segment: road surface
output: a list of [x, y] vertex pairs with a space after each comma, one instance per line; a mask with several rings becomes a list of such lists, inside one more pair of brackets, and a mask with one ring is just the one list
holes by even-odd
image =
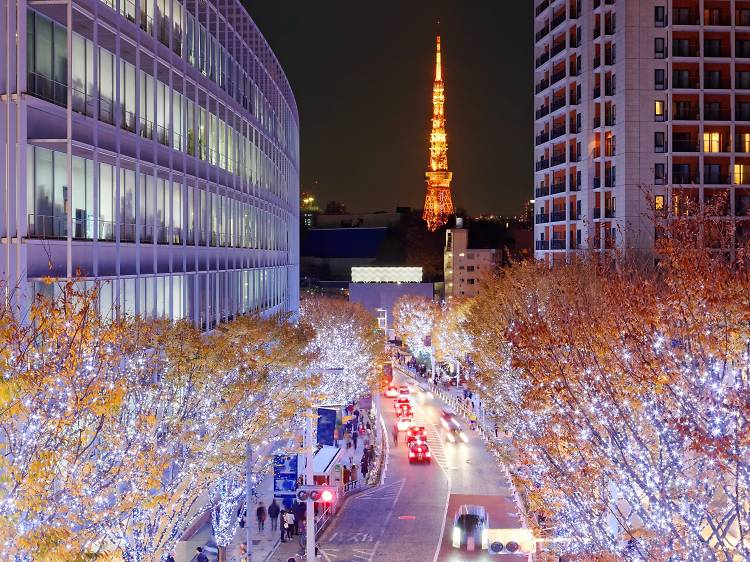
[[[496, 461], [484, 447], [484, 443], [477, 433], [466, 431], [469, 436], [468, 443], [453, 444], [445, 441], [440, 424], [441, 401], [430, 393], [426, 393], [413, 386], [412, 395], [416, 424], [426, 428], [433, 460], [431, 464], [409, 465], [403, 431], [399, 436], [399, 445], [394, 445], [391, 435], [395, 417], [390, 398], [382, 400], [390, 447], [383, 485], [350, 498], [320, 541], [324, 560], [328, 562], [413, 562], [477, 560], [492, 562], [506, 562], [526, 560], [525, 556], [489, 556], [484, 552], [469, 553], [453, 549], [450, 543], [453, 517], [458, 506], [468, 500], [479, 502], [489, 510], [491, 526], [520, 527], [507, 481]], [[396, 371], [396, 382], [406, 382], [407, 377]]]

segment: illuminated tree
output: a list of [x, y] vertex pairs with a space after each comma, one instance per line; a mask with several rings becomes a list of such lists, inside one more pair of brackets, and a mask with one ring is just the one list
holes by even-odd
[[439, 312], [439, 306], [429, 298], [408, 295], [400, 297], [393, 305], [393, 323], [395, 331], [404, 338], [405, 342], [414, 354], [420, 356], [426, 355], [429, 350], [426, 345], [426, 338], [432, 334]]
[[322, 297], [312, 297], [302, 300], [300, 307], [300, 322], [303, 328], [312, 331], [313, 335], [307, 348], [313, 359], [310, 366], [316, 376], [315, 393], [318, 400], [331, 401], [335, 403], [346, 403], [369, 393], [375, 383], [373, 366], [381, 359], [383, 345], [382, 334], [378, 329], [377, 320], [360, 305], [346, 300]]
[[541, 515], [567, 549], [601, 559], [686, 560], [744, 560], [750, 558], [747, 534], [750, 529], [750, 394], [748, 365], [750, 338], [750, 289], [745, 248], [734, 249], [735, 264], [729, 263], [724, 252], [701, 248], [695, 241], [720, 238], [722, 225], [716, 221], [701, 222], [691, 218], [666, 226], [657, 245], [658, 267], [646, 268], [622, 255], [610, 261], [587, 255], [550, 268], [535, 264], [518, 264], [488, 283], [471, 308], [468, 326], [476, 344], [481, 383], [499, 411], [515, 450], [513, 474], [533, 513]]
[[438, 360], [447, 360], [464, 361], [466, 357], [473, 349], [473, 343], [471, 335], [467, 329], [467, 317], [472, 301], [468, 299], [453, 299], [442, 307], [433, 330], [433, 343]]

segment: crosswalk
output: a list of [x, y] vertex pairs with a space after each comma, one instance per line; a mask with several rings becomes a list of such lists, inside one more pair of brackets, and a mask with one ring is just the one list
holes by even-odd
[[437, 461], [444, 470], [448, 470], [446, 453], [445, 448], [438, 429], [438, 425], [430, 420], [421, 409], [417, 409], [414, 420], [416, 425], [424, 427], [427, 434], [429, 449], [433, 460]]

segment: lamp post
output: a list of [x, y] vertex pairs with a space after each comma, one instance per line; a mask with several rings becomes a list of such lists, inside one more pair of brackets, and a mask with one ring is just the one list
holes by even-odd
[[252, 555], [252, 525], [249, 518], [250, 513], [250, 505], [252, 498], [252, 451], [250, 443], [246, 442], [246, 472], [245, 495], [245, 509], [248, 514], [245, 525], [246, 555], [246, 562], [250, 562]]

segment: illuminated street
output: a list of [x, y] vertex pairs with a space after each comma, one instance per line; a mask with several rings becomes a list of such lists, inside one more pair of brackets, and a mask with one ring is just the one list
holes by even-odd
[[[415, 408], [414, 424], [426, 427], [433, 463], [409, 465], [403, 431], [399, 435], [399, 445], [393, 446], [392, 438], [385, 481], [382, 486], [353, 497], [346, 504], [336, 521], [322, 537], [321, 545], [325, 558], [331, 562], [388, 560], [407, 562], [477, 560], [493, 560], [486, 553], [458, 551], [451, 546], [452, 519], [459, 504], [471, 502], [491, 507], [490, 522], [491, 527], [519, 527], [519, 522], [513, 513], [514, 506], [506, 481], [497, 462], [486, 450], [479, 435], [467, 430], [468, 442], [453, 444], [446, 441], [440, 423], [441, 401], [420, 390], [418, 385], [412, 385]], [[395, 418], [389, 399], [383, 399], [386, 425], [390, 434]], [[502, 560], [525, 560], [526, 556], [504, 556]], [[396, 381], [412, 380], [402, 375], [397, 375]], [[493, 519], [493, 513], [502, 515]]]

